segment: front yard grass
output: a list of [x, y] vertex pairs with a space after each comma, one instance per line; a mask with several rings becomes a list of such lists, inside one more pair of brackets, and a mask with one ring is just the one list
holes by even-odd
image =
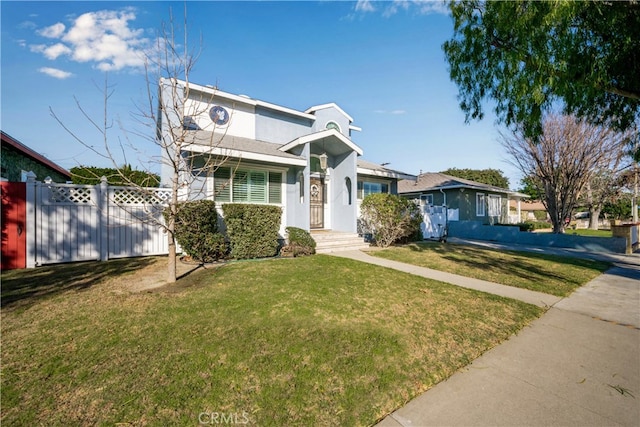
[[610, 264], [606, 262], [532, 253], [498, 250], [458, 244], [431, 242], [422, 242], [403, 246], [368, 252], [372, 255], [388, 259], [497, 283], [531, 290], [559, 296], [566, 296], [609, 268]]
[[602, 238], [613, 237], [612, 230], [608, 229], [601, 229], [597, 230], [587, 229], [579, 228], [581, 229], [570, 229], [566, 230], [566, 234], [585, 236], [594, 237], [604, 237]]
[[[202, 269], [187, 276], [173, 286], [142, 293], [130, 293], [130, 285], [156, 270], [165, 268], [165, 262], [130, 260], [55, 266], [29, 270], [2, 272], [3, 287], [11, 296], [2, 308], [2, 425], [191, 425], [223, 419], [263, 426], [371, 425], [407, 401], [447, 377], [539, 316], [543, 311], [535, 306], [341, 258], [318, 255], [312, 257], [236, 263], [214, 269]], [[81, 267], [80, 286], [74, 286], [74, 276], [63, 271]], [[59, 282], [58, 277], [66, 278], [58, 292], [46, 283]], [[29, 285], [48, 290], [45, 294], [28, 292]], [[92, 270], [101, 277], [91, 279]]]

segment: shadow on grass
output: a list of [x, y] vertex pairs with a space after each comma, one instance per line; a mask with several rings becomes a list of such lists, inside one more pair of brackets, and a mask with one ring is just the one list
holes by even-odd
[[59, 264], [29, 269], [3, 271], [1, 278], [2, 282], [0, 307], [4, 308], [16, 306], [29, 306], [42, 299], [48, 298], [70, 290], [84, 290], [96, 285], [111, 276], [120, 275], [135, 271], [156, 262], [157, 258], [153, 257], [146, 257], [142, 258], [131, 258], [97, 262], [86, 262]]
[[[528, 260], [537, 259], [570, 266], [586, 268], [600, 272], [606, 271], [612, 265], [607, 262], [588, 259], [543, 254], [531, 252], [505, 251], [492, 249], [470, 249], [463, 245], [422, 242], [408, 247], [415, 252], [435, 252], [444, 259], [473, 268], [488, 270], [526, 279], [536, 278], [566, 281], [568, 277], [561, 271], [556, 273], [544, 268]], [[515, 261], [508, 261], [494, 256], [495, 253], [507, 253], [516, 257]]]

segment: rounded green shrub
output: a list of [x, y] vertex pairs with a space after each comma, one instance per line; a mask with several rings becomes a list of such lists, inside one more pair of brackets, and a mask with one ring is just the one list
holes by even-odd
[[294, 256], [305, 255], [311, 255], [315, 253], [316, 243], [310, 233], [300, 228], [290, 226], [285, 228], [288, 238], [288, 243], [286, 247], [286, 251]]
[[421, 220], [420, 211], [418, 206], [410, 200], [394, 195], [386, 193], [375, 193], [365, 197], [361, 205], [361, 214], [362, 228], [365, 233], [371, 233], [377, 246], [386, 247], [394, 243], [407, 241], [419, 235]]

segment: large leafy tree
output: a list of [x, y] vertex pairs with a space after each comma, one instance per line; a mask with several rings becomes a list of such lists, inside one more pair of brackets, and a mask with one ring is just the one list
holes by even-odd
[[542, 123], [545, 112], [561, 105], [565, 112], [595, 124], [605, 124], [622, 131], [630, 128], [640, 115], [640, 4], [637, 0], [627, 1], [495, 1], [464, 0], [450, 2], [454, 26], [454, 36], [442, 45], [450, 68], [450, 77], [458, 85], [460, 104], [467, 121], [483, 118], [483, 102], [490, 99], [495, 101], [495, 111], [500, 122], [520, 126], [526, 137], [539, 137], [543, 131]]
[[509, 189], [509, 180], [503, 174], [502, 170], [492, 169], [466, 169], [450, 168], [441, 172], [441, 173], [486, 184], [501, 188]]

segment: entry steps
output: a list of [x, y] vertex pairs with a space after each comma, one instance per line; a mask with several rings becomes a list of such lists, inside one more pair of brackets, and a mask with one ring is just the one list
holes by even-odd
[[316, 242], [316, 253], [328, 253], [351, 250], [356, 250], [365, 249], [370, 247], [369, 243], [365, 242], [363, 237], [355, 233], [340, 232], [328, 230], [311, 230], [310, 234]]

